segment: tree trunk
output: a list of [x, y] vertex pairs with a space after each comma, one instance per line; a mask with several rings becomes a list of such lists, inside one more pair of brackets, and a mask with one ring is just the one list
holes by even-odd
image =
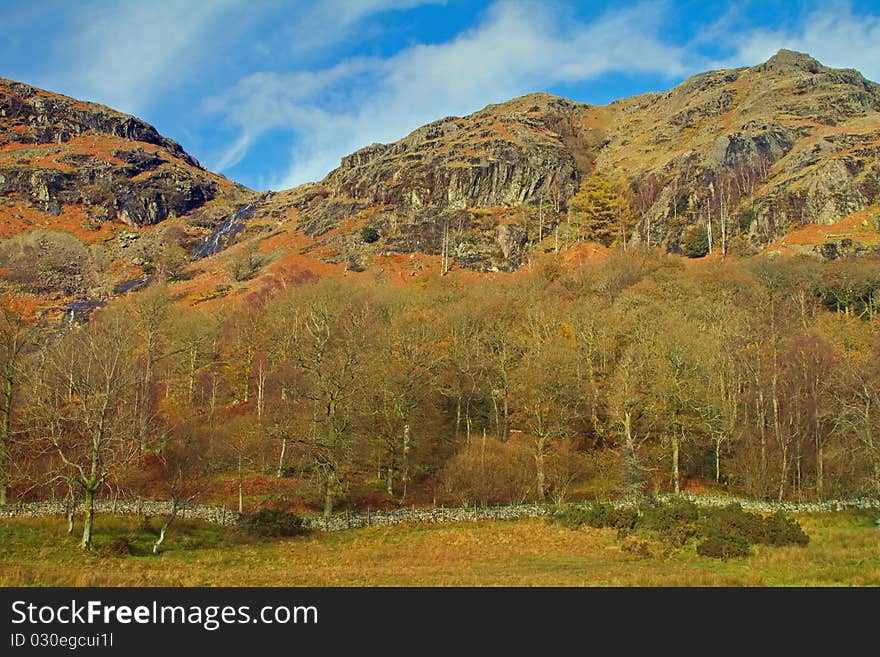
[[71, 493], [67, 499], [67, 506], [66, 513], [68, 526], [67, 531], [68, 535], [73, 535], [75, 527], [76, 496]]
[[672, 436], [672, 470], [673, 488], [676, 495], [680, 494], [679, 471], [679, 451], [680, 447], [677, 433], [674, 429]]
[[152, 551], [153, 555], [158, 555], [161, 551], [161, 547], [166, 537], [167, 532], [177, 515], [178, 507], [176, 500], [172, 500], [172, 507], [171, 512], [164, 522], [160, 530], [159, 536], [153, 546]]
[[281, 479], [284, 475], [284, 462], [286, 450], [287, 442], [287, 438], [283, 436], [279, 459], [277, 471], [277, 478]]
[[333, 476], [332, 472], [328, 472], [325, 482], [324, 491], [324, 507], [323, 514], [325, 518], [329, 518], [332, 514], [333, 510]]
[[644, 483], [632, 433], [632, 418], [630, 410], [625, 410], [623, 424], [624, 434], [624, 471], [626, 491], [628, 495], [641, 497], [644, 491]]
[[82, 537], [80, 545], [81, 549], [87, 551], [91, 549], [92, 541], [92, 534], [94, 514], [94, 489], [90, 488], [86, 488], [84, 506], [84, 525]]
[[402, 458], [403, 462], [402, 475], [402, 499], [406, 499], [409, 477], [409, 463], [410, 441], [410, 426], [408, 423], [404, 425], [403, 436], [403, 451]]
[[536, 479], [537, 495], [540, 502], [545, 502], [545, 469], [544, 464], [545, 438], [539, 438], [536, 444], [535, 458], [536, 466]]
[[238, 513], [243, 513], [243, 479], [242, 456], [239, 451], [237, 462], [238, 480]]
[[4, 380], [4, 386], [2, 427], [0, 427], [0, 506], [5, 506], [8, 502], [8, 494], [10, 467], [10, 458], [9, 454], [13, 385], [14, 381], [11, 371], [12, 364], [8, 362], [6, 366], [7, 370]]
[[788, 446], [784, 443], [781, 448], [782, 458], [781, 469], [778, 492], [778, 501], [782, 502], [784, 498], [785, 480], [786, 482], [788, 464], [787, 459]]

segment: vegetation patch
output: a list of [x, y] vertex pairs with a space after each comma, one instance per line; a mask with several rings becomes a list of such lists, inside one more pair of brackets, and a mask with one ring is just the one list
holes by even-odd
[[258, 512], [244, 515], [239, 519], [239, 527], [244, 531], [259, 537], [290, 537], [304, 535], [308, 530], [304, 525], [301, 517], [293, 513], [278, 509], [262, 509]]
[[672, 547], [682, 547], [696, 542], [696, 553], [702, 556], [724, 559], [748, 556], [752, 545], [785, 546], [807, 546], [809, 537], [797, 521], [780, 512], [768, 516], [746, 511], [738, 504], [717, 508], [700, 508], [691, 501], [676, 500], [668, 504], [630, 508], [617, 508], [609, 504], [598, 503], [588, 507], [568, 506], [552, 515], [553, 521], [573, 529], [583, 526], [618, 529], [618, 536], [627, 552], [635, 545], [644, 552], [647, 544], [630, 536], [631, 532], [641, 538], [655, 538]]

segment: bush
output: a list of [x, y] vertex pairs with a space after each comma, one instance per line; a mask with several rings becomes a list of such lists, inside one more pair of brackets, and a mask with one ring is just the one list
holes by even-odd
[[685, 500], [675, 500], [667, 504], [649, 507], [643, 507], [642, 512], [641, 524], [646, 528], [665, 532], [681, 526], [696, 523], [699, 518], [699, 511], [697, 506], [692, 502]]
[[248, 244], [245, 249], [233, 257], [227, 266], [235, 281], [240, 282], [248, 280], [254, 277], [261, 268], [268, 264], [271, 258], [266, 254], [262, 254], [257, 251], [256, 245], [252, 244]]
[[704, 510], [702, 517], [703, 530], [706, 536], [716, 535], [737, 534], [743, 537], [751, 544], [760, 543], [765, 535], [764, 518], [759, 514], [744, 511], [740, 504], [732, 504], [721, 508]]
[[[698, 548], [698, 553], [707, 556], [718, 556], [719, 552], [730, 552], [730, 556], [736, 556], [736, 546], [744, 542], [746, 546], [757, 544], [776, 546], [791, 545], [807, 545], [810, 539], [798, 523], [781, 512], [765, 517], [759, 514], [744, 511], [740, 505], [737, 504], [722, 508], [704, 512], [703, 530], [707, 538]], [[718, 546], [725, 546], [723, 550]], [[707, 550], [713, 554], [706, 553]], [[711, 544], [703, 547], [707, 543]]]
[[617, 508], [609, 504], [597, 503], [592, 506], [584, 508], [570, 506], [554, 513], [553, 520], [569, 528], [576, 529], [585, 525], [595, 528], [614, 528], [626, 532], [635, 528], [639, 521], [637, 510], [630, 508]]
[[286, 537], [297, 536], [307, 533], [307, 529], [304, 525], [301, 517], [293, 513], [277, 509], [262, 509], [255, 513], [241, 515], [239, 522], [240, 528], [259, 537]]
[[775, 546], [808, 544], [809, 537], [795, 520], [780, 512], [766, 517], [758, 513], [747, 512], [737, 503], [720, 508], [700, 509], [692, 501], [676, 500], [659, 506], [643, 506], [640, 514], [630, 508], [616, 508], [609, 504], [596, 504], [592, 507], [582, 508], [570, 506], [555, 513], [552, 520], [575, 530], [584, 525], [599, 528], [616, 528], [619, 541], [635, 541], [630, 532], [638, 534], [645, 530], [657, 532], [662, 540], [673, 546], [682, 546], [698, 536], [702, 540], [697, 546], [697, 553], [703, 556], [724, 559], [750, 555], [750, 545], [760, 544]]
[[751, 208], [744, 208], [739, 214], [738, 221], [740, 232], [747, 233], [750, 231], [752, 222], [755, 220], [756, 216], [755, 210]]
[[639, 520], [638, 513], [635, 509], [629, 508], [616, 508], [609, 504], [597, 504], [587, 510], [587, 524], [592, 527], [600, 528], [631, 529], [635, 528]]
[[364, 227], [361, 231], [361, 236], [362, 240], [366, 243], [373, 243], [377, 242], [380, 238], [380, 234], [375, 228], [369, 227]]
[[776, 546], [795, 545], [806, 546], [809, 542], [809, 537], [795, 520], [786, 516], [780, 511], [768, 517], [764, 518], [764, 531], [760, 541], [762, 544]]
[[553, 521], [571, 529], [577, 529], [586, 524], [587, 524], [587, 509], [570, 506], [555, 512], [552, 517]]
[[115, 537], [106, 544], [99, 547], [97, 551], [102, 556], [129, 556], [135, 553], [135, 548], [130, 539], [123, 537]]
[[687, 256], [691, 258], [698, 258], [707, 255], [709, 250], [709, 245], [708, 234], [706, 225], [702, 223], [698, 223], [691, 226], [686, 230], [681, 243], [682, 252]]
[[750, 550], [749, 541], [741, 535], [736, 533], [712, 533], [697, 546], [697, 553], [702, 556], [723, 559], [746, 556], [750, 555]]
[[524, 501], [532, 488], [534, 480], [534, 461], [531, 448], [524, 440], [514, 437], [505, 442], [490, 438], [482, 445], [473, 444], [459, 451], [448, 460], [440, 475], [449, 502], [465, 505], [478, 504], [518, 504]]

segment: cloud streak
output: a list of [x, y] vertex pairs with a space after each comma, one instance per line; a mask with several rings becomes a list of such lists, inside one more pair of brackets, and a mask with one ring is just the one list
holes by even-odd
[[209, 35], [217, 30], [220, 22], [242, 4], [241, 0], [215, 0], [211, 2], [179, 2], [175, 0], [156, 0], [148, 3], [119, 2], [81, 3], [76, 12], [67, 18], [73, 23], [68, 37], [56, 45], [56, 56], [62, 64], [48, 80], [48, 85], [86, 99], [93, 99], [129, 113], [140, 113], [170, 88], [185, 83], [195, 75], [210, 53], [205, 44], [210, 42]]
[[832, 2], [827, 6], [809, 13], [796, 25], [783, 29], [761, 29], [727, 35], [726, 40], [735, 53], [729, 60], [734, 65], [750, 65], [766, 60], [782, 47], [808, 53], [827, 66], [843, 68], [856, 68], [867, 77], [877, 82], [880, 78], [880, 16], [856, 14], [848, 2]]
[[281, 188], [320, 178], [338, 164], [340, 157], [369, 143], [396, 139], [424, 123], [446, 115], [468, 113], [488, 104], [552, 85], [592, 79], [611, 72], [653, 73], [672, 78], [690, 71], [684, 48], [664, 42], [660, 35], [664, 17], [664, 5], [650, 2], [602, 14], [585, 23], [572, 20], [556, 5], [533, 2], [499, 2], [491, 6], [476, 26], [441, 44], [413, 44], [389, 58], [363, 58], [346, 60], [318, 72], [260, 73], [245, 77], [223, 94], [207, 102], [205, 108], [238, 132], [238, 139], [216, 162], [221, 171], [234, 165], [265, 132], [282, 129], [292, 133], [294, 142], [290, 167], [272, 180], [272, 187]]

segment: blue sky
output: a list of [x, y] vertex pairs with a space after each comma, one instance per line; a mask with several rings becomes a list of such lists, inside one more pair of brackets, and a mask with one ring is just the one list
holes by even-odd
[[594, 103], [671, 87], [690, 75], [707, 69], [757, 64], [782, 47], [808, 52], [827, 65], [857, 68], [872, 80], [880, 80], [880, 4], [875, 0], [741, 0], [734, 2], [683, 0], [602, 1], [598, 0], [149, 0], [4, 0], [0, 7], [4, 38], [0, 45], [0, 75], [136, 114], [179, 142], [206, 166], [255, 189], [281, 189], [325, 176], [344, 155], [370, 143], [394, 141], [422, 124], [449, 115], [465, 115], [487, 105], [537, 90]]

